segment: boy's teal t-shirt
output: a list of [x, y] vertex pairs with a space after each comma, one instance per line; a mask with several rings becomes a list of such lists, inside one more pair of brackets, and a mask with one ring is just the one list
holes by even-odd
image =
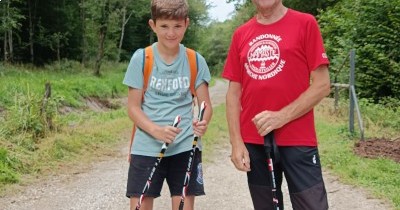
[[[147, 116], [155, 123], [161, 126], [166, 125], [171, 125], [177, 115], [181, 115], [181, 123], [177, 126], [183, 130], [179, 133], [173, 143], [169, 145], [164, 156], [169, 156], [188, 151], [192, 149], [193, 135], [193, 131], [192, 122], [193, 118], [192, 101], [192, 95], [190, 89], [190, 69], [185, 47], [180, 43], [179, 54], [173, 63], [168, 65], [161, 58], [156, 47], [157, 43], [152, 44], [154, 59], [153, 68], [150, 76], [149, 81], [142, 105], [142, 109]], [[157, 157], [159, 155], [163, 142], [155, 139], [138, 127], [134, 136], [134, 141], [131, 150], [131, 154]], [[143, 89], [143, 49], [138, 49], [133, 55], [128, 66], [123, 83], [132, 88]], [[211, 78], [208, 66], [204, 58], [197, 52], [197, 57], [198, 69], [195, 87], [196, 88], [204, 82], [209, 83]], [[201, 151], [201, 141], [199, 140], [198, 145]]]

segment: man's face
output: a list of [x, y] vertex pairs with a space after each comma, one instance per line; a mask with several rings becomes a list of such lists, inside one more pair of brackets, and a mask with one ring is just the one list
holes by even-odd
[[282, 0], [252, 0], [253, 4], [257, 7], [257, 10], [274, 9], [273, 8], [282, 3]]

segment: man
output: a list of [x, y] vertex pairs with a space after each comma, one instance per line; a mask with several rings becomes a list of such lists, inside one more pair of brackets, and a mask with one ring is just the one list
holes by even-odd
[[232, 152], [231, 159], [238, 170], [247, 172], [248, 184], [255, 210], [273, 209], [273, 202], [272, 184], [266, 160], [266, 154], [264, 148], [264, 136], [273, 132], [274, 142], [277, 146], [273, 154], [275, 161], [274, 165], [277, 187], [278, 207], [283, 210], [283, 201], [281, 187], [283, 172], [287, 181], [293, 209], [316, 210], [328, 209], [327, 197], [322, 175], [314, 123], [313, 108], [318, 102], [330, 93], [330, 82], [328, 69], [329, 61], [325, 52], [322, 39], [317, 22], [313, 16], [290, 9], [284, 6], [281, 0], [252, 0], [257, 12], [255, 16], [236, 30], [233, 35], [230, 47], [222, 76], [230, 81], [229, 87], [226, 98], [227, 110], [227, 115]]

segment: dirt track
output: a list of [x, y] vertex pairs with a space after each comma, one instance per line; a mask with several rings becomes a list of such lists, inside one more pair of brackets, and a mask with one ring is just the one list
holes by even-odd
[[[54, 176], [30, 186], [25, 186], [22, 193], [16, 195], [0, 198], [0, 210], [92, 210], [99, 209], [116, 210], [129, 209], [128, 200], [124, 195], [125, 191], [128, 166], [126, 159], [126, 145], [122, 145], [119, 154], [113, 157], [107, 157], [107, 161], [94, 163], [86, 169], [80, 169], [81, 173], [74, 173], [61, 176]], [[246, 184], [246, 174], [236, 171], [229, 159], [230, 149], [227, 139], [214, 149], [215, 153], [209, 161], [204, 163], [204, 176], [207, 195], [196, 199], [196, 210], [231, 210], [236, 209], [253, 210]], [[388, 210], [393, 209], [380, 200], [374, 199], [363, 190], [355, 187], [341, 184], [338, 179], [324, 171], [324, 177], [328, 193], [330, 209], [337, 210], [368, 210], [383, 209]], [[211, 90], [213, 105], [224, 103], [227, 83], [219, 80]], [[155, 200], [155, 210], [170, 209], [170, 200], [165, 186], [161, 198]], [[291, 209], [286, 191], [285, 209]]]

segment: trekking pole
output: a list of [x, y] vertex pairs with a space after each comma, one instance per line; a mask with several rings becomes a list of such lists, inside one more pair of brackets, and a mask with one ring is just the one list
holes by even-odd
[[270, 177], [272, 188], [272, 195], [273, 209], [275, 210], [279, 210], [277, 194], [276, 192], [277, 190], [275, 177], [273, 165], [273, 161], [271, 155], [273, 144], [273, 133], [271, 132], [264, 136], [264, 145], [265, 151], [267, 155], [267, 159], [268, 167], [270, 173]]
[[[135, 210], [139, 210], [142, 204], [143, 199], [145, 194], [148, 190], [152, 181], [152, 176], [153, 178], [154, 173], [161, 161], [161, 160], [163, 157], [167, 148], [168, 148], [169, 143], [164, 143], [162, 146], [161, 150], [157, 159], [153, 167], [149, 176], [143, 189], [141, 195], [137, 204]], [[178, 114], [175, 119], [172, 125], [173, 127], [177, 127], [181, 120], [181, 118]]]
[[[192, 150], [190, 153], [190, 155], [187, 168], [185, 177], [182, 191], [181, 200], [179, 207], [179, 210], [183, 210], [184, 205], [184, 201], [186, 197], [186, 192], [189, 184], [191, 173], [192, 168], [196, 150], [197, 148], [197, 142], [199, 137], [195, 134], [194, 133], [194, 138], [192, 146]], [[201, 121], [203, 118], [204, 112], [206, 107], [206, 103], [203, 101], [201, 104], [199, 111], [198, 117], [198, 121]]]

